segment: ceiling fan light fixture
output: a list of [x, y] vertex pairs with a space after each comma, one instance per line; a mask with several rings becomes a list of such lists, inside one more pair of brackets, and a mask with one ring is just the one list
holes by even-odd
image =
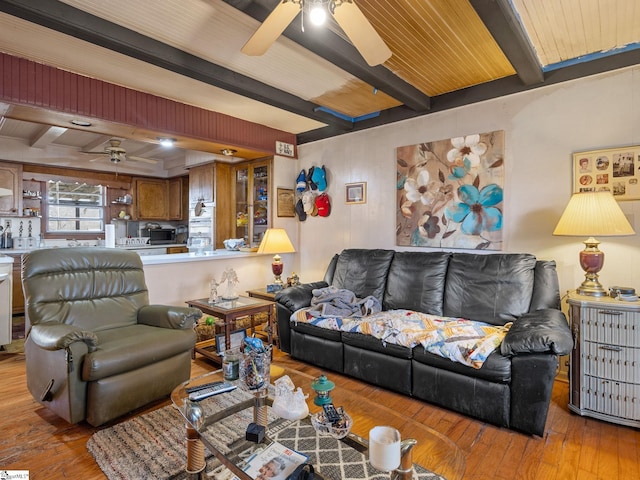
[[229, 148], [225, 148], [221, 150], [221, 153], [226, 156], [233, 156], [236, 152], [237, 154], [237, 150]]
[[325, 1], [319, 0], [321, 1], [312, 1], [309, 8], [309, 18], [312, 24], [318, 26], [322, 26], [326, 21], [327, 15], [327, 11], [325, 5]]

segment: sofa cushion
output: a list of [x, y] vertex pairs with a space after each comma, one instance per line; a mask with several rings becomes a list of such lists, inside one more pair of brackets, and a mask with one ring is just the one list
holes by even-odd
[[342, 332], [342, 340], [344, 344], [350, 345], [368, 350], [382, 353], [399, 358], [410, 359], [412, 358], [412, 349], [404, 346], [385, 342], [370, 335], [360, 333]]
[[451, 254], [447, 252], [396, 252], [390, 266], [383, 306], [383, 310], [406, 309], [436, 315], [442, 315], [445, 283], [448, 263]]
[[458, 362], [454, 362], [446, 358], [428, 352], [421, 346], [416, 346], [413, 350], [413, 357], [414, 361], [434, 367], [462, 374], [467, 376], [479, 378], [494, 382], [507, 383], [511, 380], [511, 359], [500, 354], [499, 350], [494, 351], [487, 358], [480, 369], [470, 367]]
[[192, 349], [196, 340], [194, 331], [190, 329], [173, 329], [161, 328], [138, 324], [136, 325], [95, 332], [98, 338], [98, 345], [96, 351], [89, 353], [84, 357], [82, 375], [83, 381], [94, 381], [136, 369], [174, 356]]
[[337, 261], [332, 283], [337, 288], [351, 290], [359, 299], [372, 295], [382, 302], [384, 295], [388, 271], [395, 252], [391, 250], [375, 249], [349, 249], [342, 251]]
[[316, 337], [322, 338], [339, 342], [342, 340], [340, 331], [320, 327], [310, 324], [301, 322], [297, 322], [291, 321], [291, 329], [297, 332]]
[[532, 254], [468, 254], [456, 253], [451, 256], [447, 273], [443, 315], [451, 317], [457, 317], [482, 321], [496, 325], [503, 325], [529, 311], [534, 283], [534, 274], [537, 260]]

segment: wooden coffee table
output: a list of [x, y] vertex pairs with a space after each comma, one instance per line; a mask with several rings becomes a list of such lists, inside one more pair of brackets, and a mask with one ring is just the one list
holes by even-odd
[[[340, 440], [325, 436], [320, 439], [324, 453], [337, 449], [345, 450], [345, 445], [368, 457], [368, 431], [376, 425], [389, 425], [398, 429], [403, 439], [413, 438], [418, 441], [412, 451], [412, 462], [440, 475], [449, 480], [462, 480], [465, 470], [465, 455], [453, 441], [422, 423], [389, 406], [381, 405], [365, 397], [360, 397], [341, 390], [338, 384], [331, 393], [334, 405], [342, 407], [354, 420], [350, 435]], [[250, 480], [249, 476], [241, 470], [249, 452], [264, 445], [245, 440], [245, 428], [251, 420], [251, 414], [255, 401], [251, 393], [243, 391], [240, 379], [230, 383], [241, 385], [236, 391], [208, 398], [198, 402], [203, 412], [203, 422], [197, 428], [188, 422], [186, 427], [188, 442], [187, 470], [201, 478], [206, 478], [204, 459], [204, 445], [223, 464], [242, 480]], [[176, 387], [171, 395], [172, 403], [185, 415], [186, 387], [222, 379], [222, 371], [218, 370], [190, 380]], [[284, 373], [309, 396], [307, 402], [311, 415], [322, 409], [313, 403], [312, 376], [289, 368], [284, 368]], [[315, 465], [318, 479], [339, 480], [345, 478], [328, 465]], [[309, 433], [309, 418], [293, 422], [293, 431]], [[297, 442], [297, 433], [295, 439], [279, 440], [290, 448]], [[229, 415], [242, 415], [243, 410], [247, 412], [242, 423]], [[267, 429], [267, 442], [277, 433], [277, 426], [275, 430]], [[351, 457], [347, 452], [342, 458]], [[321, 463], [325, 459], [315, 458]], [[336, 442], [341, 442], [342, 446], [338, 447]], [[277, 425], [277, 418], [272, 425]], [[222, 437], [220, 431], [226, 432]]]
[[[223, 330], [225, 341], [225, 345], [230, 345], [230, 335], [236, 328], [236, 320], [247, 316], [251, 317], [251, 334], [255, 333], [254, 315], [261, 313], [267, 314], [268, 318], [266, 331], [267, 333], [267, 342], [272, 345], [276, 337], [274, 336], [276, 320], [275, 302], [254, 298], [241, 296], [234, 300], [225, 300], [219, 301], [213, 304], [209, 304], [207, 299], [190, 300], [186, 302], [189, 307], [194, 307], [199, 309], [204, 313], [213, 316], [222, 320], [222, 323], [216, 323], [216, 326], [221, 326]], [[217, 352], [215, 338], [195, 343], [195, 352], [199, 353], [209, 359], [220, 364], [220, 358]]]

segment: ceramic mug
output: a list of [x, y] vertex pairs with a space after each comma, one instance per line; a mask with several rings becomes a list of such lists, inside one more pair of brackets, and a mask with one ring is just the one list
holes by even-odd
[[369, 463], [376, 469], [385, 472], [389, 472], [395, 470], [400, 466], [401, 454], [400, 448], [401, 438], [400, 432], [395, 428], [388, 426], [377, 426], [369, 431]]

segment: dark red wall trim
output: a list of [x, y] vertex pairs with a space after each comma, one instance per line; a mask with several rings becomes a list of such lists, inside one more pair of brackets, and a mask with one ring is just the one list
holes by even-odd
[[40, 107], [45, 109], [95, 118], [161, 132], [236, 146], [274, 154], [276, 140], [296, 145], [296, 135], [215, 112], [206, 110], [80, 75], [0, 52], [0, 102]]

